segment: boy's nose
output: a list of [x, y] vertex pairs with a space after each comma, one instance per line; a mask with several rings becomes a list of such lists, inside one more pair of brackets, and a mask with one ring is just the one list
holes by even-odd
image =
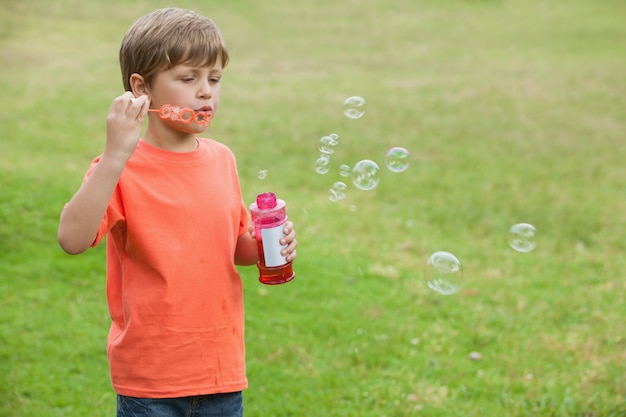
[[210, 84], [207, 80], [207, 82], [202, 83], [198, 93], [201, 98], [211, 98], [212, 94], [212, 89]]

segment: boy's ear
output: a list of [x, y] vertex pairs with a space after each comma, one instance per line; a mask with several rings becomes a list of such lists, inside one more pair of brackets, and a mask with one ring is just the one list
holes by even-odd
[[150, 96], [148, 87], [144, 79], [141, 75], [137, 73], [133, 73], [130, 77], [129, 83], [133, 93], [136, 98], [142, 95]]

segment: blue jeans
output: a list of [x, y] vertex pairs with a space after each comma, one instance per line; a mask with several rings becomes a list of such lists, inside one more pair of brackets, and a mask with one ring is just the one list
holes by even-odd
[[243, 404], [241, 391], [232, 393], [203, 395], [189, 397], [152, 399], [129, 397], [117, 394], [117, 417], [243, 417]]

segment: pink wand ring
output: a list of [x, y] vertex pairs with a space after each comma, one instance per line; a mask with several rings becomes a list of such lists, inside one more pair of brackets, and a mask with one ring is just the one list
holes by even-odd
[[193, 109], [187, 108], [182, 108], [178, 106], [174, 106], [166, 104], [159, 109], [149, 109], [148, 112], [158, 112], [158, 116], [163, 120], [170, 120], [179, 121], [184, 124], [188, 124], [192, 122], [208, 127], [210, 124], [213, 117], [213, 113], [196, 113]]

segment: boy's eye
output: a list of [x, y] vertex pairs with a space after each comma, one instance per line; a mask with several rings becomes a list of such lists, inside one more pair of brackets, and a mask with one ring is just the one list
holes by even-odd
[[190, 82], [194, 80], [194, 78], [192, 77], [186, 77], [182, 78], [182, 81], [186, 82]]

